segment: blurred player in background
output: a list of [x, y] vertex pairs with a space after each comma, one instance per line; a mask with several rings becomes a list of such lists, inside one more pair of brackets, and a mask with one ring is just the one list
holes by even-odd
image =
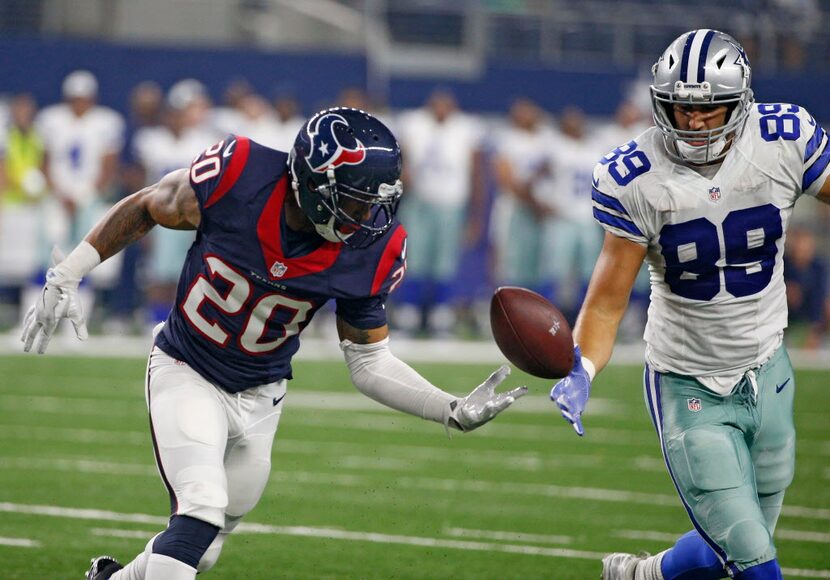
[[430, 96], [425, 107], [403, 114], [399, 120], [399, 131], [405, 161], [404, 172], [409, 191], [402, 207], [403, 216], [411, 231], [407, 241], [408, 282], [396, 304], [395, 319], [399, 327], [413, 333], [421, 329], [422, 320], [428, 334], [447, 337], [453, 331], [456, 319], [452, 293], [452, 288], [463, 247], [469, 206], [484, 194], [483, 172], [480, 147], [484, 128], [473, 118], [460, 112], [453, 94], [440, 89]]
[[830, 148], [827, 135], [806, 110], [793, 104], [755, 104], [751, 87], [751, 67], [743, 49], [731, 36], [705, 28], [684, 33], [669, 46], [653, 67], [652, 101], [655, 127], [604, 156], [593, 175], [594, 216], [606, 230], [604, 246], [575, 329], [576, 363], [572, 373], [553, 387], [551, 397], [581, 436], [581, 418], [594, 376], [607, 364], [634, 279], [645, 258], [651, 272], [652, 298], [646, 331], [645, 396], [671, 478], [695, 527], [670, 549], [651, 557], [617, 553], [603, 559], [603, 578], [634, 580], [718, 579], [727, 575], [740, 580], [783, 578], [772, 539], [786, 490], [794, 475], [795, 435], [792, 410], [795, 385], [793, 369], [782, 341], [787, 315], [783, 259], [785, 232], [796, 200], [803, 194], [830, 203]]
[[[54, 245], [71, 247], [80, 241], [84, 233], [110, 207], [118, 171], [119, 156], [124, 145], [124, 121], [120, 114], [111, 109], [97, 104], [98, 84], [95, 76], [87, 70], [78, 70], [67, 75], [62, 84], [62, 95], [65, 102], [44, 108], [36, 118], [36, 125], [44, 145], [45, 154], [44, 167], [49, 195], [46, 201], [44, 221], [46, 242], [41, 259], [43, 264], [47, 264], [48, 250]], [[92, 278], [95, 286], [108, 287], [114, 284], [120, 269], [120, 257], [97, 271]], [[94, 299], [92, 289], [84, 285], [80, 289], [88, 313], [91, 309]], [[38, 287], [29, 288], [28, 295], [40, 291]], [[24, 298], [24, 304], [31, 301]]]
[[567, 306], [566, 312], [576, 312], [584, 296], [594, 263], [602, 245], [602, 231], [593, 220], [590, 203], [592, 170], [598, 158], [604, 153], [588, 135], [584, 113], [576, 107], [566, 107], [558, 118], [559, 131], [555, 133], [548, 150], [548, 165], [551, 179], [545, 197], [554, 212], [544, 222], [542, 232], [542, 245], [547, 251], [541, 262], [542, 289], [544, 294], [559, 306]]
[[24, 93], [13, 96], [9, 103], [9, 118], [8, 125], [0, 127], [0, 288], [10, 292], [12, 287], [19, 287], [29, 282], [40, 266], [38, 249], [40, 244], [41, 205], [46, 191], [46, 183], [42, 172], [43, 154], [43, 143], [34, 126], [37, 104], [31, 95]]
[[23, 336], [26, 352], [35, 344], [42, 354], [58, 321], [67, 316], [82, 339], [87, 334], [76, 292], [80, 279], [101, 262], [148, 233], [157, 224], [174, 229], [197, 230], [182, 271], [175, 307], [157, 333], [148, 364], [146, 395], [158, 468], [170, 494], [172, 515], [167, 529], [149, 541], [144, 552], [125, 567], [106, 555], [93, 560], [88, 580], [191, 580], [214, 564], [229, 533], [258, 502], [268, 479], [272, 447], [300, 334], [320, 306], [334, 298], [341, 346], [354, 384], [364, 394], [392, 408], [467, 431], [486, 423], [527, 391], [524, 387], [496, 395], [495, 388], [510, 371], [504, 366], [462, 399], [436, 388], [389, 351], [385, 309], [386, 297], [403, 280], [406, 232], [394, 216], [402, 192], [400, 148], [391, 132], [372, 115], [351, 108], [328, 109], [312, 117], [300, 132], [290, 154], [267, 148], [245, 138], [231, 135], [201, 153], [189, 168], [168, 173], [157, 183], [125, 199], [103, 218], [67, 258], [49, 271], [42, 296], [28, 314]]
[[[157, 183], [167, 174], [179, 168], [188, 166], [192, 159], [220, 137], [207, 122], [207, 116], [201, 113], [201, 101], [207, 98], [203, 85], [191, 79], [186, 79], [173, 85], [168, 92], [163, 117], [164, 122], [159, 126], [143, 128], [136, 132], [133, 143], [134, 155], [144, 169], [146, 185]], [[177, 285], [181, 268], [194, 237], [193, 231], [180, 231], [159, 227], [149, 234], [150, 247], [147, 257], [147, 298], [150, 320], [154, 324], [165, 320], [175, 300]]]
[[547, 157], [553, 137], [550, 129], [545, 122], [542, 111], [537, 104], [526, 98], [519, 98], [511, 106], [509, 114], [509, 126], [499, 132], [493, 145], [494, 153], [495, 176], [499, 191], [492, 210], [491, 234], [493, 238], [494, 262], [498, 283], [508, 283], [539, 290], [542, 283], [540, 268], [542, 258], [541, 239], [542, 224], [552, 213], [552, 208], [544, 202], [544, 197], [539, 190], [545, 187], [544, 180], [550, 177], [550, 169]]

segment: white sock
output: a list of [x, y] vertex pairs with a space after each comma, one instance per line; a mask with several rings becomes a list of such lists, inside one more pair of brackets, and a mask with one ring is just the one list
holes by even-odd
[[661, 568], [661, 564], [664, 554], [669, 550], [666, 550], [654, 556], [649, 557], [638, 564], [635, 573], [635, 580], [664, 580]]
[[153, 553], [148, 559], [145, 578], [144, 580], [195, 580], [197, 569], [168, 556]]
[[111, 576], [110, 580], [144, 580], [146, 572], [148, 558], [152, 553], [152, 546], [156, 538], [161, 532], [149, 540], [145, 547], [145, 550], [137, 556], [122, 569]]

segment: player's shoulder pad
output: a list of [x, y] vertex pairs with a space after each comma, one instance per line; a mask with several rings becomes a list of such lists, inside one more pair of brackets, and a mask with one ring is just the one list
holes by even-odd
[[375, 270], [372, 282], [371, 295], [385, 294], [394, 291], [402, 282], [406, 269], [406, 246], [407, 232], [402, 224], [396, 222], [377, 244], [383, 244]]
[[593, 171], [592, 180], [592, 201], [594, 218], [607, 230], [640, 243], [646, 243], [646, 237], [640, 224], [639, 216], [644, 205], [640, 186], [649, 179], [655, 161], [647, 132], [639, 137], [616, 148], [600, 158]]
[[765, 142], [774, 144], [781, 149], [781, 162], [797, 170], [796, 180], [800, 182], [801, 191], [814, 193], [818, 182], [823, 182], [820, 177], [825, 174], [830, 162], [830, 145], [827, 133], [807, 110], [797, 105], [786, 103], [760, 103], [755, 106], [754, 114], [761, 139]]
[[248, 160], [251, 143], [248, 138], [230, 134], [223, 139], [209, 147], [197, 156], [191, 164], [189, 176], [191, 185], [203, 210], [217, 203], [233, 186], [239, 178]]

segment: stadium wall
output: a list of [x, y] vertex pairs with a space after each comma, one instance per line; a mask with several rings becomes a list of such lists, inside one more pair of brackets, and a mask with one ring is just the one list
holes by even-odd
[[[127, 44], [95, 41], [31, 38], [0, 38], [0, 93], [32, 92], [42, 105], [60, 100], [60, 80], [73, 69], [87, 68], [99, 76], [101, 103], [125, 112], [129, 91], [140, 81], [155, 80], [166, 88], [181, 78], [194, 77], [205, 83], [217, 100], [228, 81], [243, 77], [265, 96], [288, 90], [300, 98], [309, 113], [331, 103], [340, 90], [349, 86], [366, 86], [369, 68], [364, 55], [323, 52], [271, 52], [239, 48], [226, 49]], [[463, 106], [471, 111], [503, 112], [515, 96], [529, 96], [553, 113], [575, 103], [592, 115], [611, 115], [629, 83], [644, 71], [636, 68], [611, 70], [576, 69], [563, 70], [507, 61], [492, 61], [485, 66], [480, 76], [471, 80], [424, 77], [392, 77], [388, 87], [388, 103], [393, 109], [419, 106], [436, 85], [454, 90]], [[757, 95], [765, 102], [793, 102], [806, 107], [823, 123], [830, 121], [830, 102], [824, 97], [830, 90], [830, 76], [795, 73], [766, 78], [756, 70], [754, 85]]]

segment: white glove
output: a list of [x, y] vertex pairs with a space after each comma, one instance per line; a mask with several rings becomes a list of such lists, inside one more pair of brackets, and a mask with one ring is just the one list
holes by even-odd
[[[81, 340], [86, 340], [88, 336], [85, 319], [78, 295], [78, 286], [81, 278], [68, 277], [60, 272], [56, 272], [55, 268], [50, 268], [46, 275], [46, 283], [38, 300], [28, 311], [24, 319], [21, 340], [24, 344], [24, 351], [29, 352], [36, 338], [40, 335], [37, 346], [38, 354], [44, 354], [55, 330], [61, 319], [68, 318], [73, 324], [77, 337]], [[63, 260], [63, 255], [56, 246], [52, 253], [52, 262], [54, 267]]]
[[504, 393], [496, 393], [495, 389], [510, 373], [510, 367], [503, 365], [489, 376], [486, 381], [477, 387], [467, 396], [451, 403], [451, 411], [448, 421], [450, 425], [456, 427], [462, 431], [470, 431], [486, 423], [508, 407], [518, 398], [525, 395], [528, 391], [527, 386], [521, 386]]

